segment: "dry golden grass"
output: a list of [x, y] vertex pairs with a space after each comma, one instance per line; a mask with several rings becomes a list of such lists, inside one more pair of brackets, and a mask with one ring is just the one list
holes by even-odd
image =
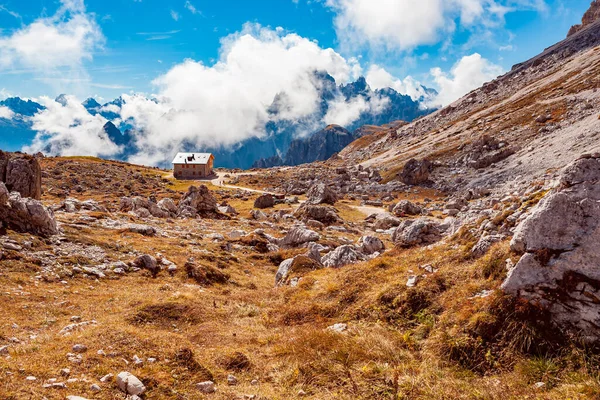
[[[114, 382], [99, 383], [101, 376], [126, 370], [138, 376], [148, 388], [146, 399], [235, 399], [249, 393], [261, 399], [298, 398], [301, 389], [308, 399], [600, 399], [600, 363], [597, 354], [567, 338], [547, 337], [554, 332], [538, 309], [494, 293], [485, 298], [475, 296], [485, 290], [496, 291], [505, 276], [505, 259], [516, 259], [506, 242], [497, 244], [483, 257], [475, 260], [469, 252], [476, 239], [466, 227], [447, 243], [430, 247], [405, 250], [391, 249], [378, 259], [338, 269], [305, 270], [297, 287], [273, 288], [276, 269], [281, 261], [304, 252], [303, 248], [273, 253], [260, 253], [246, 240], [228, 240], [232, 250], [203, 236], [208, 232], [250, 231], [260, 226], [255, 222], [236, 219], [225, 221], [199, 220], [152, 221], [155, 226], [168, 234], [151, 237], [104, 228], [68, 225], [77, 215], [58, 214], [67, 241], [83, 247], [96, 246], [106, 253], [106, 262], [132, 260], [136, 252], [154, 254], [159, 252], [180, 267], [173, 277], [162, 271], [155, 280], [144, 270], [117, 278], [95, 280], [78, 275], [46, 280], [35, 277], [44, 275], [42, 257], [25, 257], [6, 251], [0, 262], [0, 345], [9, 344], [9, 357], [0, 355], [0, 399], [64, 399], [66, 395], [78, 395], [93, 399], [123, 399]], [[190, 256], [198, 268], [230, 277], [227, 283], [199, 279], [184, 267]], [[93, 266], [92, 254], [60, 255], [54, 258], [65, 266]], [[46, 389], [41, 386], [52, 377], [64, 382], [60, 369], [71, 368], [68, 389]], [[215, 395], [204, 396], [195, 389], [195, 384], [212, 377], [220, 388]], [[354, 240], [363, 233], [358, 228], [356, 233], [323, 233], [322, 243], [340, 244], [342, 236]], [[80, 364], [71, 363], [66, 356], [77, 342], [89, 347]], [[70, 323], [73, 315], [85, 321], [97, 321], [65, 336], [59, 332]], [[362, 220], [350, 202], [335, 205], [349, 222]], [[249, 212], [256, 194], [246, 200], [226, 199], [243, 214]], [[51, 243], [37, 238], [32, 243], [35, 251], [51, 251]], [[340, 335], [326, 328], [336, 323], [347, 323], [348, 330]], [[408, 195], [411, 200], [436, 197], [436, 193], [425, 191]], [[155, 357], [158, 361], [137, 366], [131, 361], [135, 355], [144, 359]], [[405, 287], [408, 276], [422, 275], [416, 287]], [[240, 380], [238, 386], [227, 386], [226, 375], [233, 374]], [[7, 232], [10, 237], [23, 243], [31, 236]], [[438, 271], [430, 274], [418, 267], [429, 263]], [[540, 200], [542, 194], [532, 195], [528, 206]], [[102, 391], [94, 394], [89, 385], [100, 384]], [[89, 213], [97, 218], [108, 218], [106, 213]], [[267, 228], [267, 233], [282, 235], [277, 229]], [[539, 390], [533, 386], [539, 381], [547, 384]], [[112, 214], [110, 218], [133, 218], [125, 215]], [[178, 183], [177, 191], [185, 189], [186, 182]], [[26, 376], [38, 377], [33, 383], [25, 380]], [[185, 229], [185, 234], [173, 235], [179, 229]]]

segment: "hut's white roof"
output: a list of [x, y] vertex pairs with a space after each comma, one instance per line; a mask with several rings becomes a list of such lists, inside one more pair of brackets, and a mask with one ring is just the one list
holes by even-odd
[[172, 164], [189, 164], [204, 165], [208, 164], [210, 158], [212, 154], [210, 153], [178, 153], [172, 162]]

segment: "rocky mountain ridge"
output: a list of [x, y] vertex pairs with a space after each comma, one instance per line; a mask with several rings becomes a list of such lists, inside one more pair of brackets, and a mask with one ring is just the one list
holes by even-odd
[[[284, 159], [291, 145], [300, 146], [302, 138], [309, 138], [316, 134], [314, 141], [320, 141], [319, 136], [326, 131], [318, 129], [325, 125], [324, 121], [332, 102], [342, 98], [349, 102], [361, 100], [368, 103], [374, 99], [386, 104], [383, 108], [375, 112], [365, 111], [346, 127], [350, 130], [354, 130], [364, 125], [378, 125], [393, 120], [401, 119], [409, 121], [433, 111], [425, 106], [429, 99], [424, 97], [418, 100], [414, 100], [391, 89], [371, 90], [363, 76], [355, 82], [339, 86], [332, 77], [326, 73], [315, 73], [315, 79], [319, 80], [320, 106], [315, 114], [298, 121], [280, 120], [269, 122], [265, 128], [266, 134], [263, 138], [251, 138], [235, 145], [231, 148], [207, 148], [202, 151], [213, 152], [216, 157], [216, 166], [234, 168], [250, 168], [255, 161], [271, 158], [271, 163], [278, 162], [277, 156], [282, 158], [284, 163], [294, 165], [298, 162], [310, 162], [323, 159], [342, 149], [349, 141], [343, 139], [329, 149], [319, 152], [312, 158], [308, 152], [299, 158], [290, 153], [289, 159]], [[91, 115], [100, 115], [108, 120], [104, 128], [112, 142], [123, 147], [122, 153], [113, 158], [124, 160], [137, 152], [134, 127], [131, 121], [121, 121], [119, 111], [124, 102], [122, 97], [102, 105], [92, 97], [81, 103]], [[21, 138], [23, 146], [36, 135], [27, 119], [46, 108], [30, 100], [26, 101], [18, 98], [11, 98], [0, 102], [0, 106], [5, 105], [17, 115], [12, 120], [0, 119], [0, 129], [5, 132], [18, 131], [19, 135], [13, 135], [13, 141]], [[279, 101], [276, 97], [268, 112], [275, 118], [279, 112]], [[193, 144], [183, 143], [181, 150], [197, 151]], [[62, 104], [67, 101], [65, 95], [60, 95], [54, 100]], [[435, 90], [423, 88], [427, 96], [435, 96]], [[15, 147], [19, 143], [10, 141], [11, 147]], [[263, 160], [259, 165], [267, 165]]]

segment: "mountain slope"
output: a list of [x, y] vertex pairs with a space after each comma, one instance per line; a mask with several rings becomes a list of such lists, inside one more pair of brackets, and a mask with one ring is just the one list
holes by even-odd
[[[393, 179], [408, 160], [428, 158], [438, 164], [433, 176], [439, 187], [453, 190], [468, 187], [494, 187], [500, 190], [508, 190], [524, 181], [553, 179], [555, 169], [564, 166], [583, 153], [600, 150], [600, 143], [597, 136], [600, 129], [600, 92], [600, 21], [596, 21], [535, 57], [514, 67], [510, 72], [474, 91], [447, 107], [369, 143], [353, 143], [341, 152], [341, 157], [349, 164], [361, 163], [382, 168], [387, 179]], [[478, 144], [484, 135], [499, 146], [508, 146], [511, 150], [497, 160], [498, 151]], [[485, 169], [472, 167], [474, 160], [492, 160]]]

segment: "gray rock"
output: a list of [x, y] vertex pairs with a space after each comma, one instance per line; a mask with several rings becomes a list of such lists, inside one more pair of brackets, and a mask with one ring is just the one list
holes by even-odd
[[199, 383], [196, 384], [196, 388], [202, 393], [207, 394], [215, 393], [217, 389], [215, 383], [211, 381], [207, 381]]
[[511, 248], [516, 252], [525, 253], [511, 271], [502, 285], [502, 289], [511, 294], [536, 302], [547, 308], [556, 324], [565, 329], [583, 333], [586, 340], [595, 341], [600, 340], [600, 287], [600, 248], [598, 244], [600, 240], [600, 158], [586, 158], [577, 161], [564, 170], [561, 179], [561, 185], [549, 194], [531, 211], [529, 216], [518, 226], [511, 242]]
[[267, 193], [260, 196], [255, 200], [254, 204], [254, 208], [261, 209], [270, 208], [274, 206], [275, 205], [275, 201], [274, 197], [270, 194]]
[[378, 252], [382, 252], [385, 248], [383, 241], [376, 237], [370, 236], [364, 236], [359, 239], [358, 246], [361, 252], [367, 255], [370, 255]]
[[402, 182], [408, 185], [417, 185], [425, 183], [429, 181], [429, 176], [433, 168], [433, 164], [427, 160], [423, 160], [419, 161], [415, 159], [410, 159], [405, 165], [402, 172], [400, 174], [400, 178]]
[[186, 194], [183, 196], [178, 205], [178, 216], [188, 216], [190, 213], [194, 216], [198, 215], [203, 216], [217, 213], [218, 209], [217, 202], [212, 193], [205, 185], [198, 186], [200, 187], [191, 186]]
[[315, 220], [324, 224], [329, 225], [341, 222], [341, 219], [338, 215], [336, 209], [330, 206], [326, 205], [315, 205], [304, 203], [294, 212], [294, 216], [304, 221]]
[[417, 215], [421, 214], [422, 209], [418, 206], [411, 202], [407, 200], [401, 200], [391, 211], [397, 216], [413, 215]]
[[126, 224], [126, 229], [131, 232], [141, 234], [145, 236], [154, 236], [156, 233], [156, 229], [153, 227], [149, 225], [139, 224], [128, 224], [127, 226]]
[[321, 204], [328, 204], [333, 205], [337, 202], [338, 198], [337, 194], [329, 187], [324, 183], [317, 183], [311, 187], [307, 193], [307, 203], [316, 205]]
[[177, 206], [174, 201], [170, 198], [165, 198], [161, 200], [157, 203], [158, 207], [172, 215], [176, 215], [177, 213]]
[[339, 268], [344, 266], [350, 264], [366, 260], [366, 256], [358, 249], [352, 245], [344, 245], [339, 247], [322, 257], [322, 262], [325, 267], [335, 268]]
[[471, 251], [474, 257], [480, 257], [486, 254], [489, 249], [493, 244], [501, 241], [505, 239], [505, 235], [482, 235], [478, 241], [473, 247]]
[[392, 240], [397, 246], [404, 247], [410, 247], [434, 243], [440, 240], [442, 236], [442, 234], [439, 223], [425, 218], [414, 220], [409, 220], [403, 221], [401, 225], [396, 229], [392, 235]]
[[298, 247], [299, 246], [306, 243], [319, 241], [320, 235], [316, 232], [311, 230], [300, 227], [295, 227], [290, 230], [285, 237], [280, 240], [277, 244], [282, 248]]
[[[52, 211], [48, 208], [44, 207], [40, 201], [30, 198], [22, 198], [18, 192], [11, 192], [6, 203], [0, 203], [0, 220], [12, 229], [22, 232], [27, 232], [42, 236], [50, 236], [58, 233], [58, 227]], [[5, 189], [4, 184], [0, 183], [0, 197], [4, 197]]]
[[159, 267], [155, 258], [149, 255], [145, 254], [137, 257], [133, 262], [133, 266], [136, 268], [143, 269], [150, 271], [154, 278], [160, 271], [160, 265]]
[[41, 197], [41, 188], [42, 184], [41, 175], [41, 168], [37, 159], [29, 155], [0, 152], [0, 181], [5, 183], [7, 188], [11, 192], [16, 192], [25, 198], [31, 198], [39, 200]]
[[76, 344], [72, 346], [72, 351], [76, 353], [83, 353], [87, 351], [87, 346], [83, 344]]
[[135, 376], [129, 372], [123, 371], [118, 374], [116, 378], [117, 385], [119, 389], [129, 395], [140, 395], [144, 393], [146, 389], [142, 382]]

